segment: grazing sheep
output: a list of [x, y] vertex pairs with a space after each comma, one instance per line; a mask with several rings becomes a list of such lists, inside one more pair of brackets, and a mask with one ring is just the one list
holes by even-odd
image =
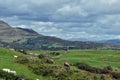
[[9, 73], [16, 75], [16, 71], [9, 71]]
[[10, 49], [8, 50], [15, 51], [15, 49], [13, 48], [8, 48]]
[[16, 71], [13, 71], [9, 69], [5, 68], [3, 68], [2, 71], [12, 74], [16, 75]]
[[3, 68], [2, 71], [6, 72], [10, 72], [10, 69]]
[[15, 55], [14, 56], [15, 59], [19, 57]]
[[64, 66], [67, 70], [70, 69], [70, 64], [68, 62], [64, 62]]

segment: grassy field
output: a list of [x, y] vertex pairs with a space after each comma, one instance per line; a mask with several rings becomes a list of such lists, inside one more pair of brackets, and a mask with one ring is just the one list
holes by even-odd
[[[58, 64], [63, 62], [66, 61], [70, 62], [71, 63], [81, 62], [86, 63], [92, 66], [99, 67], [109, 66], [116, 67], [120, 68], [120, 51], [116, 50], [74, 50], [64, 51], [60, 50], [62, 51], [54, 51], [56, 52], [60, 52], [61, 54], [61, 56], [60, 57], [56, 59], [56, 61]], [[51, 52], [55, 52], [53, 51], [28, 51], [34, 53], [39, 54], [43, 53], [44, 54]]]
[[120, 69], [120, 51], [110, 50], [71, 50], [66, 53], [68, 54], [62, 54], [64, 55], [60, 57], [57, 61], [59, 62], [68, 61], [72, 63], [81, 62], [86, 63], [92, 66], [99, 67], [110, 66], [115, 67], [119, 67]]
[[25, 66], [21, 64], [15, 63], [14, 60], [13, 55], [22, 56], [23, 54], [17, 52], [2, 48], [0, 48], [0, 69], [7, 68], [13, 70], [15, 70], [17, 73], [17, 75], [24, 75], [24, 76], [33, 80], [37, 79], [38, 78], [42, 80], [43, 78], [44, 77], [38, 76], [34, 74]]
[[[39, 54], [45, 54], [51, 56], [49, 53], [52, 52], [59, 52], [60, 54], [60, 56], [53, 56], [51, 57], [56, 57], [58, 58], [54, 58], [55, 63], [53, 64], [46, 64], [49, 66], [54, 65], [58, 65], [62, 67], [63, 67], [63, 65], [64, 61], [68, 61], [69, 63], [74, 64], [78, 62], [86, 63], [87, 64], [94, 67], [98, 67], [101, 68], [107, 66], [112, 66], [112, 67], [120, 69], [120, 51], [116, 50], [70, 50], [68, 51], [28, 51], [28, 53]], [[39, 75], [34, 74], [31, 70], [29, 70], [27, 66], [22, 64], [16, 63], [14, 61], [13, 55], [21, 56], [25, 56], [24, 55], [18, 52], [12, 51], [8, 49], [2, 48], [0, 48], [0, 69], [7, 68], [13, 70], [15, 70], [17, 73], [17, 75], [24, 75], [25, 77], [30, 79], [33, 80], [37, 79], [37, 78], [41, 80], [53, 80], [52, 78], [48, 77], [47, 78]], [[77, 69], [75, 66], [71, 66], [71, 70], [74, 71], [76, 71], [77, 70], [79, 74], [76, 74], [75, 74], [71, 76], [73, 79], [74, 80], [74, 78], [79, 76], [80, 77], [79, 75], [81, 75], [81, 80], [85, 80], [86, 79], [82, 79], [83, 78], [86, 76], [88, 76], [88, 80], [92, 80], [92, 79], [95, 75], [99, 77], [101, 76], [101, 74], [97, 74], [86, 72], [87, 71]], [[113, 79], [109, 79], [107, 80], [111, 80]], [[118, 72], [120, 72], [119, 70]]]

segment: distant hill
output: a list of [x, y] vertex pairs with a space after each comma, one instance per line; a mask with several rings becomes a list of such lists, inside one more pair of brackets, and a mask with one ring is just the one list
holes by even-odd
[[82, 38], [72, 38], [68, 40], [72, 41], [89, 41], [89, 40]]
[[0, 40], [5, 41], [12, 41], [25, 38], [34, 37], [39, 35], [40, 36], [38, 33], [30, 29], [16, 28], [14, 28], [9, 25], [5, 22], [4, 21], [0, 21]]
[[112, 44], [116, 44], [120, 45], [120, 39], [113, 39], [104, 41], [103, 42]]
[[[102, 48], [106, 46], [106, 44], [104, 43], [91, 42], [87, 41], [82, 41], [84, 40], [78, 41], [74, 41], [64, 40], [59, 38], [48, 36], [46, 36], [39, 34], [33, 30], [32, 29], [18, 28], [14, 28], [9, 25], [5, 22], [4, 21], [0, 21], [0, 46], [6, 47], [10, 47], [20, 49], [27, 49], [32, 50], [30, 49], [35, 49], [40, 50], [38, 49], [49, 50], [47, 49], [52, 50], [56, 50], [60, 49], [58, 50], [62, 49], [62, 50], [67, 48], [72, 49], [93, 49]], [[108, 43], [107, 46], [109, 46], [110, 47]]]

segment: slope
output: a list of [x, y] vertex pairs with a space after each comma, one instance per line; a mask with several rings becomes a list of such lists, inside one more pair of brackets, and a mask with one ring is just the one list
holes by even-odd
[[26, 77], [27, 78], [34, 80], [37, 78], [43, 79], [41, 77], [34, 74], [25, 66], [21, 64], [15, 63], [13, 57], [13, 55], [22, 56], [23, 54], [13, 51], [12, 51], [8, 49], [2, 48], [0, 46], [0, 70], [4, 68], [9, 68], [7, 69], [15, 70], [17, 73], [17, 75], [22, 75]]
[[12, 27], [3, 21], [0, 21], [0, 40], [4, 41], [4, 42], [8, 41], [12, 41], [11, 42], [15, 40], [26, 38], [29, 38], [34, 37], [39, 35], [40, 36], [38, 33], [30, 29], [14, 28]]

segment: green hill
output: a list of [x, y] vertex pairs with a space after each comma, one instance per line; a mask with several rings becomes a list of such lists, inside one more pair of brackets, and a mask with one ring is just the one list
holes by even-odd
[[[26, 38], [30, 38], [38, 36], [38, 33], [37, 33], [34, 31], [30, 29], [14, 28], [12, 27], [5, 22], [4, 21], [0, 21], [0, 40], [4, 41], [5, 42], [10, 42], [20, 39]], [[39, 35], [39, 36], [40, 36], [41, 35]]]
[[4, 21], [0, 21], [0, 45], [4, 47], [9, 47], [23, 49], [34, 49], [38, 50], [36, 49], [52, 50], [56, 50], [63, 49], [68, 46], [69, 46], [70, 49], [87, 49], [100, 48], [104, 46], [104, 44], [103, 43], [89, 42], [85, 41], [87, 42], [79, 41], [72, 41], [64, 40], [59, 38], [48, 36], [46, 36], [39, 34], [33, 30], [32, 29], [18, 28], [14, 28], [9, 25], [5, 22]]
[[1, 71], [4, 67], [5, 68], [13, 70], [17, 72], [17, 75], [24, 76], [27, 78], [34, 80], [38, 78], [43, 80], [43, 78], [39, 76], [36, 75], [29, 70], [25, 65], [19, 64], [14, 62], [14, 58], [13, 55], [22, 56], [24, 55], [22, 54], [14, 51], [8, 50], [10, 49], [0, 48], [0, 69]]
[[105, 48], [111, 48], [111, 47], [116, 49], [116, 47], [118, 48], [120, 47], [119, 45], [115, 46], [117, 45], [114, 46], [109, 44], [103, 43], [92, 42], [86, 41], [71, 41], [65, 40], [55, 37], [50, 36], [46, 36], [39, 34], [35, 31], [31, 29], [19, 28], [14, 28], [10, 26], [10, 25], [3, 21], [0, 21], [0, 46], [5, 47], [9, 47], [13, 48], [31, 50], [31, 49], [38, 50], [38, 49], [41, 50], [39, 49], [46, 50], [62, 50], [68, 47], [70, 48], [68, 49], [90, 49]]
[[[119, 55], [119, 51], [107, 50], [71, 50], [67, 52], [63, 51], [59, 51], [55, 52], [51, 51], [30, 51], [28, 52], [31, 53], [32, 52], [33, 54], [29, 54], [25, 55], [21, 53], [14, 51], [10, 49], [0, 48], [0, 70], [4, 69], [2, 68], [7, 68], [16, 71], [18, 76], [23, 76], [29, 80], [33, 80], [37, 79], [42, 80], [116, 80], [120, 78], [119, 71], [119, 60], [120, 56]], [[65, 60], [69, 62], [71, 66], [70, 70], [66, 69], [63, 64]], [[102, 71], [106, 71], [106, 69], [105, 67], [107, 66], [111, 66], [110, 69], [112, 72], [108, 70], [107, 71], [109, 71], [109, 73], [105, 74], [107, 73], [98, 73], [98, 71], [100, 72], [102, 69]], [[28, 58], [31, 59], [35, 56], [35, 53], [39, 54], [39, 57], [35, 58], [32, 59], [34, 60], [29, 60], [25, 59], [25, 56], [32, 56]], [[20, 60], [19, 57], [17, 62], [16, 62], [13, 56], [13, 55], [22, 56]], [[83, 69], [82, 69], [78, 67], [77, 69], [76, 63], [79, 63], [77, 62], [81, 62], [83, 63], [78, 65], [80, 66], [84, 66]], [[49, 61], [53, 58], [53, 62]], [[97, 73], [93, 71], [97, 69]], [[89, 69], [91, 69], [89, 70], [86, 70], [86, 68]], [[92, 69], [92, 72], [90, 71]], [[115, 72], [115, 74], [112, 73]], [[23, 61], [24, 59], [24, 63]], [[117, 79], [116, 77], [117, 75]], [[89, 65], [86, 65], [87, 64]]]

